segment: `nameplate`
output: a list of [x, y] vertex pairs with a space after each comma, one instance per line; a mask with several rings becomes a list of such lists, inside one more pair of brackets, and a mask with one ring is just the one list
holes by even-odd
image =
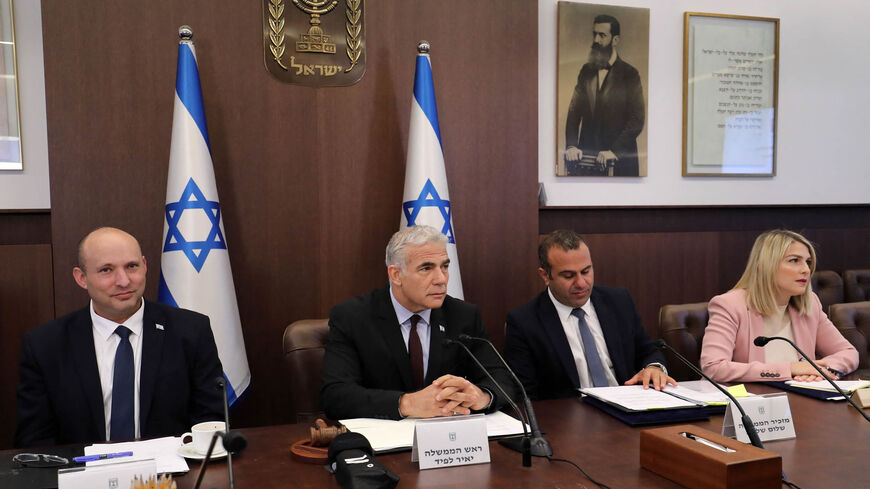
[[65, 469], [58, 469], [58, 489], [122, 489], [130, 487], [134, 477], [145, 479], [152, 476], [156, 477], [156, 464], [154, 459], [148, 459]]
[[[767, 441], [796, 438], [796, 434], [788, 399], [786, 392], [739, 398], [738, 401], [752, 421], [761, 441]], [[725, 415], [722, 431], [722, 435], [732, 437], [744, 443], [751, 443], [744, 428], [742, 418], [738, 409], [729, 403]]]
[[412, 450], [412, 462], [419, 461], [419, 469], [425, 469], [485, 463], [490, 463], [490, 456], [485, 417], [481, 414], [425, 419], [416, 420]]

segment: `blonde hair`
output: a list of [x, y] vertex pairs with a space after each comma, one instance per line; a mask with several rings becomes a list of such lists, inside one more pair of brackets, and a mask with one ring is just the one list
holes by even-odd
[[[792, 231], [780, 229], [764, 232], [756, 238], [744, 271], [741, 277], [733, 288], [747, 290], [748, 305], [764, 315], [775, 314], [778, 310], [776, 302], [777, 287], [775, 277], [782, 260], [791, 244], [797, 242], [806, 246], [810, 255], [810, 274], [814, 273], [816, 265], [816, 255], [812, 244], [803, 236]], [[802, 314], [806, 314], [810, 311], [812, 304], [812, 286], [810, 282], [802, 294], [790, 297], [789, 304]]]

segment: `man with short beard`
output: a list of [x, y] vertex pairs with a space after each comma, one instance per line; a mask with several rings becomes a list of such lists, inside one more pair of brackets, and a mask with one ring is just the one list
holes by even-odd
[[[645, 115], [643, 93], [639, 75], [636, 69], [619, 57], [616, 48], [620, 41], [620, 26], [618, 20], [608, 15], [598, 15], [593, 21], [593, 41], [587, 63], [581, 68], [568, 111], [566, 126], [566, 147], [565, 156], [567, 175], [600, 175], [608, 162], [614, 162], [613, 176], [639, 176], [638, 152], [636, 139], [643, 128]], [[582, 167], [579, 163], [584, 154], [594, 157], [599, 168]]]

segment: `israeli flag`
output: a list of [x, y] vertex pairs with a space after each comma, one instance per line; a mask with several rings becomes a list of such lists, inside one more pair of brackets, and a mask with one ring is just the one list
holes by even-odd
[[166, 200], [161, 269], [158, 300], [163, 303], [199, 312], [209, 316], [219, 355], [228, 383], [228, 399], [231, 404], [249, 387], [251, 379], [241, 327], [240, 319], [214, 174], [194, 46], [191, 40], [184, 38], [179, 44], [176, 87]]
[[448, 238], [447, 251], [451, 262], [449, 270], [450, 274], [447, 289], [448, 294], [459, 299], [464, 299], [452, 218], [452, 214], [439, 126], [428, 43], [422, 41], [418, 47], [414, 85], [414, 93], [411, 109], [402, 212], [399, 229], [416, 225], [429, 225], [442, 231]]

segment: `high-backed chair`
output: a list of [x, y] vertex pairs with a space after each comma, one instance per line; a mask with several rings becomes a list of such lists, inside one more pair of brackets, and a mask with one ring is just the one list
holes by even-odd
[[859, 351], [859, 369], [870, 369], [870, 323], [870, 301], [835, 304], [830, 307], [830, 319], [845, 338]]
[[870, 300], [870, 269], [857, 269], [855, 270], [845, 270], [843, 275], [845, 290], [845, 302], [857, 302]]
[[329, 328], [327, 319], [306, 319], [294, 322], [286, 327], [283, 337], [283, 351], [288, 370], [288, 380], [295, 419], [297, 423], [313, 422], [317, 417], [325, 417], [320, 407], [319, 398], [321, 383], [322, 364]]
[[[704, 332], [709, 318], [706, 302], [688, 304], [666, 305], [661, 307], [659, 317], [660, 334], [670, 347], [679, 352], [698, 367], [699, 359]], [[667, 364], [670, 375], [677, 381], [686, 380], [695, 380], [700, 378], [670, 352], [666, 351]]]
[[841, 276], [836, 272], [829, 270], [817, 270], [812, 275], [811, 280], [812, 290], [818, 295], [824, 311], [828, 312], [830, 305], [844, 302], [844, 282]]

